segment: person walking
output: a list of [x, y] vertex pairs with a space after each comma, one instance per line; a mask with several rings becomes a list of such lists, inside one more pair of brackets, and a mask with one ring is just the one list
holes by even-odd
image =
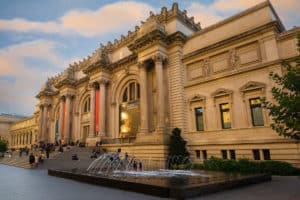
[[34, 167], [35, 161], [35, 157], [32, 152], [29, 157], [29, 163], [32, 169]]

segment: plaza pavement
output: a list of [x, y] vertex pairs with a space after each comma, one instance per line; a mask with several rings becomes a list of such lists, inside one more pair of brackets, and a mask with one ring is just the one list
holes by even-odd
[[[48, 176], [46, 170], [31, 170], [12, 167], [4, 165], [0, 165], [0, 199], [3, 200], [103, 200], [149, 200], [162, 199], [157, 197], [120, 190], [116, 189], [101, 187], [60, 178]], [[290, 200], [300, 200], [300, 177], [282, 177], [274, 176], [272, 181], [243, 187], [238, 189], [228, 190], [221, 192], [200, 197], [193, 198], [191, 199], [208, 200]]]

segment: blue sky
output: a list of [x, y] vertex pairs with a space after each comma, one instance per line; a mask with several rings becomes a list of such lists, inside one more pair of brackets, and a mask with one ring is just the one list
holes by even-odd
[[[126, 35], [128, 30], [134, 30], [135, 25], [140, 25], [140, 21], [147, 19], [151, 10], [155, 13], [160, 12], [161, 7], [165, 6], [170, 9], [174, 1], [166, 0], [149, 0], [123, 1], [100, 0], [0, 0], [0, 113], [7, 113], [25, 115], [33, 115], [34, 107], [38, 102], [35, 96], [46, 79], [64, 70], [69, 64], [80, 60], [89, 55], [98, 48], [100, 43], [104, 44], [115, 39], [119, 39], [121, 34]], [[180, 10], [186, 9], [188, 16], [194, 16], [196, 22], [200, 22], [202, 27], [208, 26], [263, 1], [261, 0], [192, 0], [188, 1], [178, 0]], [[300, 0], [271, 0], [272, 3], [287, 29], [300, 24]]]

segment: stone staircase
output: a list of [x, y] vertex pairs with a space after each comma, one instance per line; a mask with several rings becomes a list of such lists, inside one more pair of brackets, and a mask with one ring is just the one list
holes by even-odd
[[[90, 157], [92, 153], [93, 149], [92, 147], [72, 147], [68, 150], [66, 150], [62, 153], [58, 153], [57, 155], [50, 159], [46, 160], [44, 166], [49, 169], [49, 168], [53, 169], [62, 170], [70, 170], [74, 169], [81, 170], [86, 170], [87, 168], [94, 159], [91, 159]], [[80, 160], [72, 160], [72, 155], [73, 155], [76, 154], [79, 159]]]
[[6, 157], [0, 158], [0, 164], [8, 165], [17, 167], [26, 168], [28, 169], [31, 168], [29, 162], [29, 156], [26, 156], [24, 152], [23, 154], [20, 158], [19, 153], [19, 152], [14, 151], [13, 153], [12, 151], [12, 156], [10, 157]]
[[[94, 159], [91, 159], [90, 157], [92, 153], [93, 149], [92, 147], [78, 147], [74, 146], [76, 147], [64, 147], [64, 152], [62, 153], [58, 152], [57, 150], [53, 152], [50, 153], [50, 155], [49, 159], [45, 159], [43, 164], [39, 163], [38, 169], [42, 169], [50, 169], [48, 168], [55, 169], [65, 170], [76, 169], [85, 170]], [[18, 151], [14, 151], [9, 159], [9, 157], [0, 158], [0, 164], [8, 165], [17, 167], [30, 169], [31, 167], [29, 163], [29, 156], [26, 156], [24, 152], [20, 158]], [[72, 160], [72, 155], [76, 153], [79, 159], [80, 160]], [[31, 151], [29, 154], [30, 155]]]

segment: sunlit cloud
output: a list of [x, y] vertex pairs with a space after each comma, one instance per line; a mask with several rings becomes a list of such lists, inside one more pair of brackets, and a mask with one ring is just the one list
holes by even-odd
[[[47, 77], [52, 75], [64, 69], [66, 63], [71, 60], [63, 58], [55, 49], [59, 46], [56, 42], [45, 40], [35, 40], [37, 41], [26, 42], [13, 45], [0, 49], [0, 111], [10, 113], [14, 110], [18, 110], [18, 113], [25, 114], [32, 114], [34, 106], [37, 102], [35, 96], [39, 90], [44, 81], [46, 81]], [[30, 62], [30, 59], [38, 59], [39, 63]]]
[[8, 20], [0, 19], [0, 31], [32, 32], [36, 31], [37, 32], [59, 34], [65, 35], [76, 34], [88, 37], [93, 37], [93, 36], [106, 34], [112, 32], [119, 31], [129, 27], [133, 27], [135, 24], [137, 25], [141, 19], [144, 19], [148, 12], [154, 9], [150, 5], [143, 3], [132, 1], [124, 1], [106, 5], [100, 8], [95, 11], [87, 10], [84, 11], [80, 10], [75, 10], [67, 12], [66, 14], [56, 21], [41, 22], [35, 21], [31, 21], [24, 19], [19, 18]]
[[[215, 0], [212, 4], [206, 5], [199, 2], [195, 3], [191, 3], [187, 10], [190, 11], [190, 15], [195, 17], [196, 21], [200, 21], [203, 28], [213, 24], [234, 14], [235, 13], [239, 12], [265, 1], [266, 0], [250, 0], [252, 1], [246, 0]], [[299, 24], [300, 14], [299, 10], [300, 10], [300, 0], [272, 0], [271, 2], [279, 16], [283, 20], [284, 24], [288, 25], [289, 27], [295, 25]]]

